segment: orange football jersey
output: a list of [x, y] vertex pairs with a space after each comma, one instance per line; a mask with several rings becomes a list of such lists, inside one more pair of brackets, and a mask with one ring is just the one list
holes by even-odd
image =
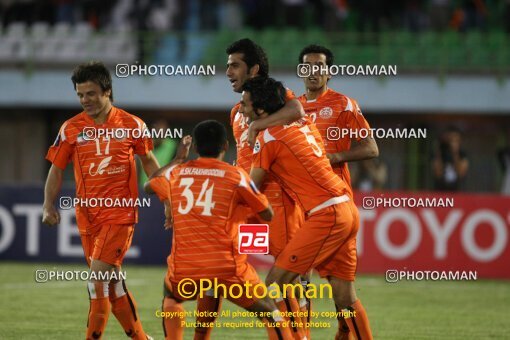
[[[339, 135], [340, 129], [347, 129], [351, 131], [359, 131], [362, 129], [370, 129], [370, 126], [362, 114], [358, 104], [355, 100], [335, 91], [329, 89], [315, 100], [307, 100], [305, 94], [298, 98], [302, 104], [306, 114], [317, 127], [323, 139], [325, 149], [327, 153], [335, 153], [349, 150], [351, 146], [351, 139], [348, 133], [343, 136]], [[351, 188], [351, 180], [347, 162], [333, 164], [333, 169]], [[358, 142], [361, 139], [357, 138]]]
[[[91, 129], [146, 129], [145, 124], [141, 119], [118, 108], [112, 107], [106, 122], [100, 125], [95, 123], [85, 111], [64, 122], [54, 143], [49, 149], [46, 158], [60, 169], [65, 169], [69, 162], [73, 162], [76, 185], [76, 197], [83, 199], [100, 198], [105, 198], [134, 200], [138, 198], [137, 175], [134, 154], [145, 155], [153, 149], [152, 139], [146, 137], [134, 138], [127, 135], [123, 138], [96, 138], [89, 140], [84, 134]], [[137, 223], [138, 215], [137, 207], [133, 203], [133, 206], [113, 207], [97, 207], [76, 206], [76, 219], [80, 231], [85, 231], [88, 226], [106, 224], [132, 224]]]
[[[236, 165], [239, 166], [247, 172], [249, 172], [252, 164], [253, 156], [253, 150], [248, 141], [248, 135], [249, 119], [239, 112], [240, 102], [232, 108], [230, 118], [234, 136], [236, 143], [237, 152]], [[281, 189], [280, 185], [270, 175], [260, 189], [267, 197], [273, 207], [282, 206], [283, 204]], [[290, 89], [287, 89], [285, 101], [289, 101], [296, 98], [294, 94]]]
[[[238, 247], [238, 227], [246, 218], [238, 213], [245, 210], [237, 209], [238, 204], [249, 205], [255, 214], [268, 208], [269, 203], [264, 195], [258, 191], [247, 173], [242, 169], [212, 158], [199, 158], [172, 167], [166, 171], [165, 175], [169, 183], [169, 194], [174, 222], [173, 233], [172, 251], [167, 260], [173, 280], [179, 280], [183, 278], [192, 278], [196, 279], [213, 277], [226, 278], [241, 274], [247, 267], [247, 258], [245, 254], [239, 254]], [[152, 188], [158, 183], [151, 183]]]
[[285, 188], [295, 193], [304, 211], [308, 211], [329, 199], [349, 193], [349, 188], [340, 177], [335, 174], [326, 155], [321, 136], [314, 124], [307, 117], [288, 125], [268, 128], [259, 134], [254, 149], [253, 168], [262, 168], [272, 174], [282, 182]]

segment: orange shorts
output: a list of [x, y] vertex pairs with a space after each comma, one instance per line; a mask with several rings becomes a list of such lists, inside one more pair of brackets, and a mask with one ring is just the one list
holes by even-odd
[[[244, 268], [238, 275], [227, 278], [217, 278], [217, 288], [215, 296], [220, 297], [224, 297], [238, 306], [245, 308], [252, 306], [255, 302], [259, 300], [256, 296], [260, 296], [264, 293], [260, 286], [254, 295], [256, 285], [263, 284], [254, 268], [250, 264], [246, 263]], [[169, 270], [165, 278], [165, 286], [172, 294], [175, 299], [181, 301], [194, 300], [200, 297], [200, 280], [206, 280], [205, 278], [183, 278], [179, 280], [173, 277], [173, 273]], [[215, 281], [214, 277], [207, 278], [211, 284], [214, 288]], [[209, 290], [207, 293], [202, 294], [209, 294], [214, 291]], [[249, 286], [244, 284], [249, 282]], [[232, 295], [228, 294], [232, 290]], [[203, 284], [208, 285], [207, 281]], [[220, 284], [225, 286], [220, 286]]]
[[359, 212], [351, 199], [349, 201], [324, 208], [308, 216], [302, 226], [277, 259], [275, 265], [280, 268], [303, 275], [311, 269], [316, 268], [321, 277], [331, 276], [354, 282], [357, 262], [356, 245], [356, 235], [359, 228]]
[[286, 245], [288, 244], [290, 240], [296, 233], [303, 221], [303, 212], [299, 205], [296, 203], [282, 190], [282, 199], [283, 205], [272, 205], [274, 216], [270, 222], [263, 221], [250, 214], [247, 220], [247, 223], [267, 223], [269, 226], [269, 254], [277, 258]]
[[107, 224], [105, 225], [93, 226], [86, 229], [86, 231], [80, 233], [83, 249], [88, 265], [90, 266], [92, 260], [99, 260], [112, 265], [117, 266], [121, 265], [124, 257], [131, 244], [134, 231], [134, 225], [111, 225]]

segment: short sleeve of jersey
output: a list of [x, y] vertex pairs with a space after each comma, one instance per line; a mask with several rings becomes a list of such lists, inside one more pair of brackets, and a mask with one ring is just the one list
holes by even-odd
[[66, 125], [65, 123], [61, 128], [57, 137], [53, 145], [49, 149], [45, 158], [60, 169], [64, 170], [69, 162], [71, 161], [74, 150], [74, 146], [67, 141], [65, 129]]
[[285, 101], [287, 102], [291, 100], [296, 99], [296, 97], [293, 91], [288, 88], [286, 88], [286, 89]]
[[278, 143], [272, 142], [266, 143], [263, 138], [263, 134], [259, 134], [259, 136], [255, 144], [253, 153], [252, 168], [262, 168], [268, 172], [272, 164], [276, 158]]
[[239, 172], [240, 176], [240, 180], [239, 184], [237, 188], [237, 192], [242, 202], [250, 206], [252, 210], [256, 213], [262, 212], [268, 208], [269, 204], [266, 196], [259, 191], [251, 180], [248, 174], [241, 168], [237, 168]]
[[240, 105], [238, 104], [237, 104], [231, 109], [230, 116], [230, 125], [233, 126], [234, 124], [234, 120], [237, 113]]
[[153, 178], [149, 180], [149, 184], [152, 189], [156, 194], [160, 201], [164, 201], [164, 200], [169, 198], [169, 182], [165, 176], [161, 175]]
[[[360, 108], [358, 104], [354, 99], [350, 99], [352, 107], [352, 110], [347, 110], [345, 120], [344, 122], [339, 122], [339, 127], [344, 129], [347, 125], [352, 131], [369, 130], [370, 126], [363, 115]], [[353, 134], [358, 137], [356, 139], [357, 141], [361, 140], [360, 135], [362, 136], [367, 135], [363, 133]], [[340, 126], [340, 125], [346, 124], [344, 126]]]
[[[138, 155], [145, 155], [149, 153], [153, 148], [153, 143], [151, 138], [146, 135], [143, 136], [135, 139], [134, 142], [134, 153]], [[141, 128], [145, 130], [148, 130], [144, 122], [138, 119], [141, 124]]]

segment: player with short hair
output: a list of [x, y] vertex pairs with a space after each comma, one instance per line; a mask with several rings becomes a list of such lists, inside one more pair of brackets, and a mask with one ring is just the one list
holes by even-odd
[[[366, 137], [360, 132], [364, 130], [365, 136], [371, 127], [364, 117], [358, 104], [355, 100], [328, 87], [328, 83], [332, 76], [325, 72], [313, 72], [307, 77], [303, 78], [306, 92], [298, 98], [302, 104], [307, 115], [316, 126], [322, 137], [327, 155], [335, 173], [352, 189], [350, 173], [348, 166], [348, 162], [365, 160], [378, 157], [379, 153], [376, 141], [370, 134]], [[333, 65], [334, 57], [332, 51], [322, 45], [308, 45], [301, 50], [298, 63], [318, 66], [320, 70], [326, 70], [328, 66]], [[349, 339], [349, 329], [343, 319], [340, 319], [340, 326], [338, 332], [338, 339]], [[348, 130], [352, 131], [356, 145], [352, 146], [352, 139], [350, 135], [340, 136]]]
[[[312, 73], [307, 77], [303, 78], [307, 92], [298, 98], [302, 104], [306, 113], [315, 124], [322, 136], [327, 155], [335, 172], [351, 187], [351, 180], [347, 162], [364, 160], [378, 157], [379, 153], [376, 141], [370, 134], [370, 126], [364, 117], [358, 104], [355, 100], [331, 89], [327, 85], [332, 76], [326, 72], [317, 71]], [[317, 45], [308, 45], [300, 52], [299, 63], [318, 66], [320, 70], [326, 70], [328, 66], [333, 65], [334, 59], [333, 53], [325, 47]], [[356, 146], [351, 146], [352, 139], [348, 131], [352, 131]], [[362, 137], [368, 134], [367, 138]]]
[[[158, 182], [153, 180], [163, 172], [169, 184], [168, 195], [173, 218], [173, 237], [171, 253], [167, 260], [168, 270], [165, 280], [165, 295], [162, 309], [175, 315], [185, 312], [181, 302], [196, 298], [198, 294], [184, 295], [178, 285], [183, 279], [197, 281], [205, 279], [212, 280], [216, 278], [220, 284], [224, 284], [227, 288], [235, 284], [244, 285], [245, 281], [252, 285], [238, 298], [229, 297], [229, 300], [250, 311], [272, 313], [273, 317], [263, 318], [270, 339], [291, 339], [290, 329], [278, 323], [274, 329], [267, 324], [283, 320], [272, 300], [267, 297], [258, 300], [252, 290], [258, 284], [262, 284], [255, 270], [247, 261], [247, 255], [239, 253], [238, 228], [244, 217], [238, 213], [237, 205], [246, 204], [264, 221], [270, 221], [273, 215], [271, 207], [264, 194], [260, 193], [250, 179], [248, 173], [239, 167], [233, 166], [223, 161], [228, 145], [226, 129], [220, 122], [209, 120], [197, 124], [193, 131], [194, 146], [200, 158], [180, 164], [171, 164], [157, 171], [147, 184], [154, 191], [158, 191]], [[183, 339], [183, 326], [179, 317], [164, 318], [164, 330], [166, 339]], [[184, 143], [189, 143], [185, 137]]]
[[[280, 254], [269, 274], [266, 282], [275, 282], [280, 285], [292, 282], [299, 274], [303, 275], [312, 268], [316, 268], [321, 277], [327, 278], [331, 285], [336, 306], [342, 310], [347, 309], [357, 314], [355, 318], [345, 319], [352, 333], [359, 339], [371, 339], [372, 337], [367, 315], [361, 303], [357, 298], [354, 286], [356, 267], [356, 235], [359, 228], [359, 215], [348, 186], [333, 170], [326, 155], [321, 136], [314, 124], [307, 117], [288, 125], [272, 127], [261, 132], [257, 139], [254, 149], [254, 158], [250, 176], [258, 187], [262, 185], [267, 173], [271, 173], [282, 182], [285, 190], [293, 191], [306, 214], [305, 222]], [[272, 79], [255, 78], [247, 81], [243, 86], [241, 106], [242, 112], [253, 120], [262, 119], [281, 107], [285, 90], [282, 84]]]
[[[102, 198], [124, 199], [133, 201], [138, 199], [136, 168], [134, 160], [135, 153], [140, 157], [144, 171], [150, 175], [160, 167], [152, 152], [152, 142], [150, 138], [133, 138], [129, 136], [122, 139], [104, 137], [95, 139], [94, 134], [86, 135], [93, 129], [145, 129], [145, 124], [141, 119], [123, 110], [112, 105], [113, 97], [111, 74], [101, 62], [88, 62], [75, 67], [72, 77], [73, 84], [84, 111], [64, 122], [54, 143], [50, 148], [46, 157], [52, 164], [46, 182], [43, 209], [43, 223], [54, 225], [60, 223], [60, 215], [54, 204], [61, 187], [63, 172], [69, 162], [73, 162], [76, 185], [76, 196], [81, 199]], [[97, 278], [99, 273], [119, 273], [124, 256], [130, 246], [138, 216], [137, 206], [111, 207], [88, 207], [80, 204], [76, 209], [76, 218], [87, 263]], [[91, 279], [88, 283], [90, 302], [86, 339], [101, 339], [110, 313], [110, 308], [128, 336], [134, 339], [143, 339], [150, 338], [143, 330], [133, 297], [127, 289], [124, 280], [99, 281]]]

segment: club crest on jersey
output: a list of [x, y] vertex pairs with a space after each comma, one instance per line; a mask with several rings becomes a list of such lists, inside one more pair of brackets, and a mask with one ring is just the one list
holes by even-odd
[[253, 153], [255, 154], [259, 152], [261, 147], [260, 142], [261, 141], [257, 140], [254, 146]]
[[319, 113], [319, 116], [324, 119], [328, 119], [328, 118], [332, 117], [333, 111], [331, 107], [325, 107], [321, 109]]

